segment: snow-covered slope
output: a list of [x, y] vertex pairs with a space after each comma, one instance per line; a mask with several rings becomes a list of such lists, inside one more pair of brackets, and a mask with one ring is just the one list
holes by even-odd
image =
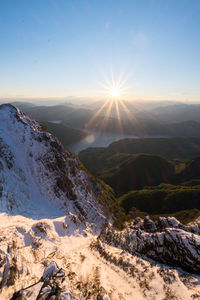
[[[129, 253], [121, 249], [110, 244], [104, 243], [91, 233], [89, 227], [85, 230], [81, 231], [79, 226], [70, 224], [70, 228], [66, 226], [67, 217], [62, 217], [55, 219], [32, 220], [21, 216], [9, 216], [5, 214], [0, 214], [0, 234], [1, 238], [0, 247], [0, 299], [7, 300], [12, 298], [14, 300], [42, 300], [46, 299], [55, 300], [87, 300], [153, 300], [169, 300], [174, 299], [185, 300], [200, 299], [200, 289], [199, 287], [200, 277], [175, 269], [160, 265]], [[49, 274], [49, 269], [58, 271], [59, 278], [54, 277], [53, 282], [49, 279], [44, 282], [44, 278]], [[48, 298], [50, 292], [54, 292], [51, 297]], [[12, 296], [14, 292], [22, 291]], [[56, 269], [55, 262], [58, 267]]]
[[51, 218], [61, 216], [70, 212], [76, 214], [81, 221], [94, 222], [100, 225], [105, 222], [98, 200], [103, 192], [96, 182], [91, 180], [86, 172], [80, 167], [80, 163], [77, 157], [70, 152], [63, 148], [59, 141], [50, 134], [42, 130], [41, 126], [13, 106], [8, 104], [0, 106], [0, 211], [12, 214], [19, 214], [38, 219], [38, 218], [47, 217]]

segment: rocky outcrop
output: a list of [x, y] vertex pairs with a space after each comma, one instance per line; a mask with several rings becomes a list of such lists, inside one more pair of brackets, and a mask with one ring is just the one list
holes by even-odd
[[[151, 220], [149, 216], [146, 216], [142, 224], [141, 219], [136, 219], [135, 222], [135, 226], [132, 226], [132, 228], [139, 228], [146, 231], [147, 232], [161, 232], [167, 228], [173, 228], [180, 229], [184, 231], [200, 235], [200, 222], [199, 224], [197, 223], [193, 225], [189, 226], [184, 225], [179, 222], [176, 218], [172, 217], [166, 217], [168, 218], [163, 217], [159, 217], [157, 221], [153, 222], [155, 221]], [[139, 224], [140, 222], [140, 226]]]
[[132, 225], [121, 232], [117, 232], [111, 227], [106, 228], [100, 235], [100, 240], [101, 240], [127, 251], [132, 254], [141, 255], [145, 256], [159, 262], [173, 266], [180, 267], [188, 271], [193, 272], [200, 273], [200, 225], [189, 226], [185, 226], [180, 223], [174, 218], [161, 218], [156, 222], [153, 221], [147, 216], [142, 223], [141, 220], [137, 220], [136, 224]]
[[[110, 242], [100, 241], [91, 231], [91, 227], [85, 228], [75, 215], [66, 216], [55, 219], [34, 220], [20, 216], [10, 216], [6, 214], [0, 214], [0, 299], [6, 300], [13, 299], [41, 300], [48, 299], [69, 299], [78, 300], [82, 299], [99, 300], [119, 299], [132, 300], [133, 294], [136, 299], [141, 300], [146, 299], [150, 300], [177, 299], [187, 300], [200, 297], [198, 276], [189, 274], [182, 279], [183, 273], [152, 262], [144, 257], [139, 257], [139, 252], [132, 256], [130, 246], [132, 237], [123, 233], [120, 237], [118, 232], [113, 230]], [[120, 250], [119, 244], [125, 249]], [[111, 243], [119, 246], [113, 247]], [[148, 235], [156, 233], [145, 233]], [[192, 290], [189, 289], [192, 283]]]
[[65, 273], [63, 269], [61, 268], [59, 269], [55, 262], [51, 262], [46, 268], [40, 281], [26, 288], [14, 293], [11, 299], [12, 300], [35, 300], [33, 299], [42, 300], [48, 299], [67, 300], [72, 300], [73, 298], [71, 293], [62, 287], [62, 284], [65, 279]]
[[[48, 300], [46, 299], [53, 300], [70, 300], [77, 299], [70, 291], [65, 288], [66, 284], [65, 271], [61, 268], [59, 269], [55, 262], [51, 262], [45, 269], [42, 277], [38, 282], [19, 291], [14, 293], [10, 300]], [[95, 299], [100, 300], [110, 300], [110, 297], [106, 293], [104, 289], [103, 289], [96, 295]], [[84, 288], [81, 299], [90, 299], [84, 296]], [[92, 296], [91, 292], [88, 296]], [[94, 300], [94, 297], [90, 298]]]

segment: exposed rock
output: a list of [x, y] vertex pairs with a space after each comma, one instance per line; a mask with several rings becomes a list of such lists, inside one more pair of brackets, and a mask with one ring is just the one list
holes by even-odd
[[[116, 300], [121, 299], [132, 300], [133, 294], [136, 299], [158, 300], [173, 299], [192, 300], [194, 295], [200, 296], [199, 281], [198, 276], [192, 274], [184, 275], [184, 284], [180, 278], [179, 272], [166, 266], [161, 266], [145, 258], [139, 257], [138, 253], [132, 255], [127, 249], [130, 243], [124, 234], [113, 230], [111, 242], [102, 242], [92, 233], [88, 225], [87, 231], [78, 218], [72, 215], [70, 223], [67, 216], [55, 219], [46, 219], [38, 221], [20, 216], [9, 216], [5, 214], [0, 214], [0, 299], [6, 300], [13, 299], [41, 300], [48, 299], [54, 300], [59, 299], [88, 300]], [[111, 246], [112, 239], [118, 246], [123, 239], [125, 249]], [[192, 285], [192, 290], [186, 285]], [[69, 225], [66, 230], [65, 224]], [[71, 223], [74, 218], [73, 227]], [[174, 294], [178, 297], [173, 298]], [[125, 241], [129, 242], [128, 246]]]
[[[71, 292], [65, 288], [66, 284], [66, 278], [65, 273], [63, 269], [58, 267], [55, 262], [51, 262], [45, 269], [43, 275], [39, 281], [29, 286], [14, 293], [10, 300], [47, 300], [45, 299], [54, 300], [68, 300], [79, 299], [73, 296]], [[101, 287], [98, 293], [98, 287], [94, 284], [92, 287], [82, 286], [79, 284], [82, 290], [82, 294], [81, 299], [89, 299], [106, 300], [110, 300], [110, 298], [107, 294], [104, 288]], [[97, 296], [91, 292], [96, 290]], [[98, 285], [98, 282], [95, 284]]]
[[158, 231], [160, 231], [166, 228], [178, 228], [188, 232], [194, 233], [195, 234], [200, 235], [200, 223], [194, 224], [196, 225], [186, 226], [184, 225], [179, 222], [176, 218], [172, 217], [165, 218], [161, 217], [160, 217], [157, 222], [155, 222], [157, 232]]
[[13, 294], [11, 300], [43, 300], [47, 299], [52, 300], [56, 299], [57, 300], [71, 300], [73, 299], [72, 294], [68, 291], [62, 288], [62, 284], [65, 279], [65, 273], [63, 269], [59, 269], [55, 262], [51, 262], [47, 267], [44, 272], [42, 277], [39, 282], [36, 283]]
[[105, 229], [100, 236], [100, 239], [123, 249], [132, 254], [143, 255], [156, 261], [170, 265], [180, 267], [188, 271], [193, 272], [200, 273], [200, 246], [199, 225], [189, 226], [185, 226], [180, 223], [174, 218], [159, 218], [158, 222], [153, 222], [148, 216], [144, 221], [144, 225], [135, 225], [127, 228], [121, 232], [114, 231], [112, 227]]
[[20, 214], [37, 218], [53, 216], [56, 217], [71, 213], [75, 214], [89, 223], [95, 223], [101, 226], [106, 223], [106, 219], [103, 214], [103, 206], [100, 205], [100, 199], [104, 197], [104, 192], [102, 188], [95, 180], [91, 180], [87, 171], [82, 169], [78, 157], [63, 147], [59, 141], [49, 133], [44, 131], [40, 124], [35, 121], [30, 119], [27, 115], [23, 114], [20, 110], [9, 104], [0, 105], [0, 211], [15, 214]]
[[154, 222], [148, 217], [150, 216], [146, 216], [144, 219], [144, 230], [147, 232], [155, 232], [156, 230], [156, 226]]

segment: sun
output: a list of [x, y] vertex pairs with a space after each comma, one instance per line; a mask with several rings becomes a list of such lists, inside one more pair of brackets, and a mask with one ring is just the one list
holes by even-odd
[[[111, 69], [111, 74], [110, 78], [106, 76], [103, 72], [104, 82], [98, 81], [99, 85], [101, 85], [103, 88], [102, 93], [104, 98], [108, 104], [109, 105], [113, 103], [113, 105], [117, 105], [119, 106], [121, 102], [123, 102], [127, 96], [127, 90], [131, 88], [127, 86], [126, 85], [126, 84], [130, 76], [130, 74], [129, 74], [126, 76], [124, 76], [122, 72], [119, 74], [118, 78], [116, 78]], [[111, 111], [113, 110], [112, 108]]]
[[[132, 123], [132, 116], [129, 110], [124, 102], [126, 95], [126, 91], [131, 87], [125, 86], [129, 76], [123, 77], [123, 73], [120, 74], [117, 80], [115, 80], [112, 71], [110, 81], [104, 73], [104, 82], [98, 82], [103, 88], [102, 93], [105, 101], [89, 120], [86, 125], [86, 129], [90, 130], [89, 129], [94, 127], [96, 120], [99, 120], [99, 116], [104, 117], [99, 125], [100, 127], [100, 131], [105, 129], [110, 124], [111, 117], [117, 120], [120, 132], [123, 132], [122, 118], [121, 113], [126, 113]], [[93, 142], [94, 136], [88, 138], [88, 143]]]
[[117, 88], [112, 88], [111, 91], [111, 97], [115, 99], [119, 98], [120, 96], [120, 90]]

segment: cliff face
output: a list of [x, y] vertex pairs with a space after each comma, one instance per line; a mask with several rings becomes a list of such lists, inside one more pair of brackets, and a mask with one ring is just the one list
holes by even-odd
[[36, 218], [61, 216], [70, 212], [76, 214], [82, 221], [99, 224], [103, 224], [105, 220], [97, 198], [101, 198], [103, 192], [98, 184], [89, 178], [87, 172], [81, 169], [79, 160], [76, 156], [64, 148], [60, 142], [49, 133], [44, 131], [40, 125], [11, 105], [0, 105], [0, 211], [7, 212], [13, 214], [20, 214]]

